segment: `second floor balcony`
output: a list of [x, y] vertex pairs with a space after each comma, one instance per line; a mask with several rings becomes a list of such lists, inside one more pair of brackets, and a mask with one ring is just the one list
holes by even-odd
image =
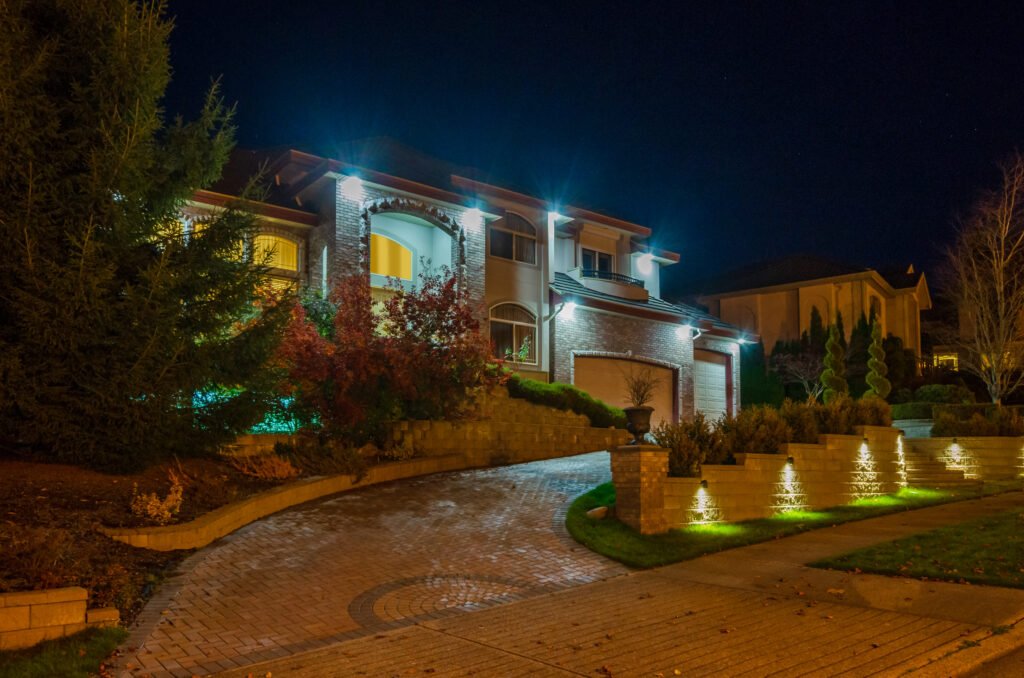
[[584, 286], [597, 292], [626, 299], [646, 301], [649, 295], [643, 281], [626, 275], [597, 269], [586, 269], [577, 267], [569, 271], [569, 275], [580, 281]]

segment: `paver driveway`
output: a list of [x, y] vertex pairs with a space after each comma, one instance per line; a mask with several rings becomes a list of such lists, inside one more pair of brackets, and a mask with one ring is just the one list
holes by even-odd
[[121, 663], [133, 675], [188, 675], [208, 673], [323, 646], [331, 642], [556, 590], [623, 573], [626, 569], [579, 546], [564, 532], [564, 512], [572, 497], [610, 478], [608, 455], [604, 452], [501, 468], [448, 473], [366, 488], [291, 509], [246, 527], [191, 557], [181, 568], [182, 574], [163, 588], [145, 609], [128, 645], [139, 649]]

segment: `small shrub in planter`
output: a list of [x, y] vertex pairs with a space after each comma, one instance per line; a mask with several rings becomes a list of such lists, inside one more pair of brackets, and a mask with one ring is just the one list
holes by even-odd
[[781, 445], [790, 440], [791, 434], [789, 427], [778, 411], [768, 406], [754, 406], [741, 410], [737, 416], [723, 418], [719, 426], [723, 436], [725, 447], [729, 454], [748, 453], [775, 454], [779, 452]]
[[701, 465], [707, 462], [720, 463], [725, 457], [722, 436], [717, 426], [708, 420], [703, 413], [697, 413], [692, 421], [683, 421], [675, 424], [663, 422], [651, 432], [656, 444], [669, 450], [669, 475], [673, 477], [699, 477]]
[[779, 414], [789, 428], [790, 434], [789, 442], [814, 444], [818, 442], [819, 428], [818, 419], [815, 412], [820, 405], [794, 401], [786, 399], [779, 410]]

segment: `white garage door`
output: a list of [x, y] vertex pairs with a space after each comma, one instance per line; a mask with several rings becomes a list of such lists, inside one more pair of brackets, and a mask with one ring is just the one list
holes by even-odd
[[729, 358], [725, 355], [708, 351], [695, 350], [694, 394], [696, 410], [703, 413], [711, 419], [717, 419], [724, 416], [729, 412], [727, 380]]
[[654, 399], [648, 404], [655, 409], [652, 414], [652, 426], [662, 421], [673, 421], [675, 410], [675, 393], [674, 373], [671, 369], [646, 363], [621, 359], [577, 356], [574, 361], [573, 377], [574, 385], [606, 403], [619, 407], [626, 407], [630, 405], [626, 391], [625, 376], [632, 370], [650, 369], [659, 382], [656, 388]]

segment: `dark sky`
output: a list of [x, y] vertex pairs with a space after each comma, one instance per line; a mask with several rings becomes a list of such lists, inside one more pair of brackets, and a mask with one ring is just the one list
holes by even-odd
[[654, 227], [658, 245], [681, 252], [682, 263], [671, 268], [673, 283], [771, 257], [806, 251], [871, 266], [914, 261], [927, 270], [951, 235], [954, 215], [967, 209], [979, 190], [998, 181], [995, 163], [1024, 144], [1024, 3], [883, 2], [564, 2], [533, 3], [208, 0], [170, 0], [177, 27], [171, 40], [174, 80], [168, 94], [168, 111], [193, 115], [212, 76], [222, 76], [225, 96], [238, 104], [239, 141], [247, 148], [291, 144], [325, 153], [344, 141], [385, 134], [456, 164], [474, 166], [551, 201], [592, 207]]

